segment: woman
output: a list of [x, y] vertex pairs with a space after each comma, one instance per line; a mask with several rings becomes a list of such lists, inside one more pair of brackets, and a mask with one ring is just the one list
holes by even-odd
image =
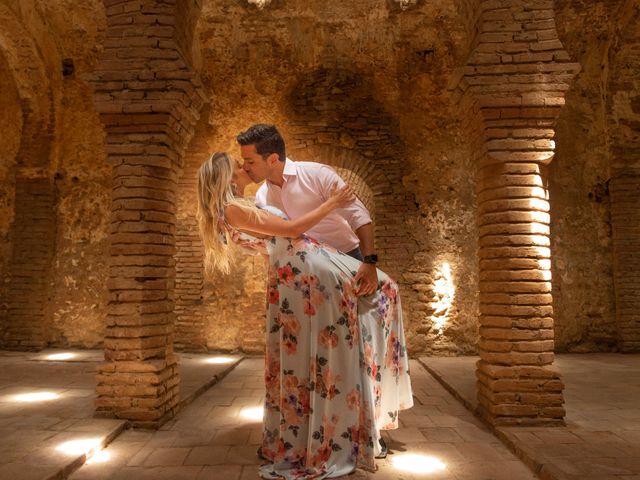
[[[352, 200], [350, 190], [337, 191], [318, 208], [293, 221], [287, 221], [282, 213], [269, 207], [267, 211], [257, 209], [252, 203], [233, 194], [234, 185], [239, 194], [249, 182], [245, 172], [224, 153], [216, 153], [201, 166], [198, 179], [199, 202], [199, 220], [205, 246], [207, 269], [229, 270], [229, 257], [224, 238], [249, 240], [244, 232], [253, 232], [253, 245], [262, 244], [269, 256], [267, 331], [265, 375], [266, 393], [263, 433], [262, 456], [270, 462], [259, 468], [262, 478], [306, 479], [336, 477], [348, 474], [358, 467], [375, 470], [374, 456], [379, 452], [380, 430], [397, 428], [397, 411], [413, 406], [398, 287], [384, 272], [378, 271], [379, 287], [372, 296], [357, 298], [352, 279], [360, 264], [358, 260], [301, 234], [331, 211]], [[218, 232], [219, 218], [224, 232]]]

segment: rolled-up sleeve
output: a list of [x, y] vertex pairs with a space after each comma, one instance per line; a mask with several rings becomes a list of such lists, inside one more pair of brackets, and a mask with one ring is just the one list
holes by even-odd
[[[345, 207], [336, 210], [336, 212], [346, 220], [354, 232], [364, 225], [372, 223], [372, 219], [368, 210], [359, 198], [355, 198], [357, 199]], [[332, 188], [335, 184], [339, 189], [345, 185], [344, 180], [330, 167], [323, 165], [320, 169], [316, 178], [318, 182], [318, 189], [325, 201], [329, 196]]]

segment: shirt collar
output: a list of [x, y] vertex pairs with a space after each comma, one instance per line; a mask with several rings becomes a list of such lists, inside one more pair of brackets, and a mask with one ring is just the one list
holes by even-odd
[[297, 174], [297, 170], [294, 162], [288, 158], [286, 158], [283, 172], [283, 176], [296, 176]]

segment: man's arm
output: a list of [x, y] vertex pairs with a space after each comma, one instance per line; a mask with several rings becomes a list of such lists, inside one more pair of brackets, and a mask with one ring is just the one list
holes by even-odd
[[[374, 238], [374, 230], [373, 225], [369, 211], [359, 199], [340, 209], [340, 214], [343, 216], [359, 239], [360, 250], [363, 256], [367, 257], [375, 253]], [[368, 263], [365, 261], [360, 267], [353, 280], [357, 284], [355, 292], [357, 296], [370, 295], [376, 291], [378, 283], [377, 271], [375, 263]], [[324, 166], [319, 176], [321, 195], [326, 196], [327, 185], [332, 185], [336, 183], [340, 186], [345, 184], [344, 180], [330, 167]], [[369, 258], [364, 260], [372, 261]]]
[[[354, 278], [357, 286], [355, 292], [357, 296], [370, 295], [376, 291], [378, 284], [377, 270], [375, 263], [367, 263], [365, 257], [365, 261], [360, 267]], [[375, 253], [374, 242], [373, 223], [368, 223], [358, 228], [355, 232], [360, 241], [360, 249], [363, 256], [367, 257]]]

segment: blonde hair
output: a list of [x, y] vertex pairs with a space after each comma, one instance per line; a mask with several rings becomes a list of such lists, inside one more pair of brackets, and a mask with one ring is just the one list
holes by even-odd
[[204, 247], [204, 258], [205, 274], [212, 275], [216, 270], [225, 273], [229, 273], [232, 258], [229, 246], [229, 240], [226, 230], [221, 231], [218, 226], [218, 220], [223, 217], [225, 207], [229, 205], [235, 205], [248, 211], [257, 218], [261, 217], [261, 211], [251, 202], [243, 198], [236, 198], [232, 192], [231, 181], [235, 162], [224, 152], [216, 152], [202, 164], [198, 172], [198, 200], [197, 219]]

